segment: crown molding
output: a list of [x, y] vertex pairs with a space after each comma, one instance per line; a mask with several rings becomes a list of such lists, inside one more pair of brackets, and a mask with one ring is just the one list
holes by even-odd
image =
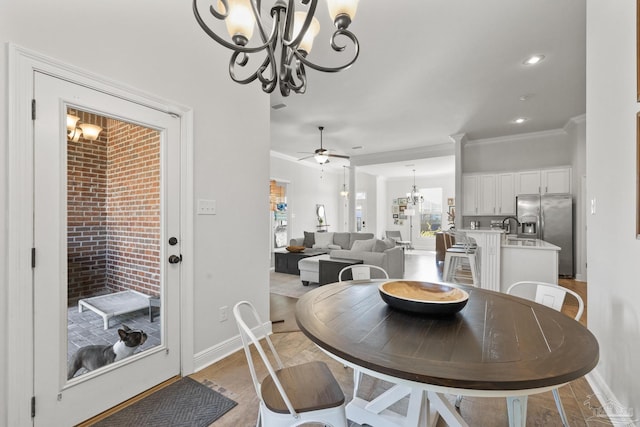
[[405, 161], [424, 158], [439, 157], [454, 155], [454, 145], [449, 142], [447, 143], [429, 145], [408, 149], [382, 152], [367, 154], [356, 156], [351, 156], [351, 166], [362, 166]]
[[566, 131], [564, 129], [557, 129], [534, 132], [510, 135], [498, 137], [474, 140], [467, 140], [466, 145], [485, 145], [508, 142], [514, 142], [536, 138], [554, 136], [562, 135], [566, 135]]

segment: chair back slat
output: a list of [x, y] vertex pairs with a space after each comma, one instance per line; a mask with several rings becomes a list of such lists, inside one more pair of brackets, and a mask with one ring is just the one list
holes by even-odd
[[579, 320], [584, 312], [584, 303], [579, 294], [567, 288], [555, 284], [533, 281], [521, 281], [513, 284], [507, 289], [506, 294], [517, 294], [517, 288], [529, 286], [535, 286], [535, 296], [533, 300], [538, 303], [547, 306], [560, 312], [567, 294], [571, 294], [575, 298], [578, 303], [578, 310], [575, 316], [575, 320]]
[[356, 264], [345, 267], [341, 270], [338, 275], [338, 281], [340, 282], [344, 281], [342, 277], [344, 272], [351, 270], [353, 280], [371, 280], [372, 270], [380, 271], [384, 278], [389, 278], [388, 273], [384, 269], [380, 267], [375, 265], [363, 264]]
[[241, 312], [243, 307], [251, 315], [256, 324], [254, 328], [266, 341], [272, 355], [275, 360], [279, 370], [285, 368], [257, 312], [252, 304], [247, 301], [240, 301], [234, 307], [233, 312], [240, 334], [252, 378], [257, 395], [261, 397], [260, 382], [257, 376], [253, 358], [251, 354], [251, 344], [253, 344], [270, 376], [281, 395], [291, 415], [297, 418], [297, 413], [294, 408], [271, 363], [259, 340], [245, 321]]

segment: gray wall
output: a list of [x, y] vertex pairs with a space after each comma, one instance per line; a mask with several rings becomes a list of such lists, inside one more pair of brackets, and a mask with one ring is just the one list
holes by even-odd
[[640, 357], [640, 287], [637, 282], [640, 275], [640, 242], [636, 237], [636, 217], [639, 202], [636, 197], [637, 175], [637, 114], [640, 108], [636, 98], [637, 91], [636, 72], [636, 2], [632, 0], [620, 0], [613, 2], [602, 0], [588, 0], [587, 5], [587, 103], [586, 114], [587, 204], [594, 200], [596, 211], [592, 214], [587, 211], [588, 265], [588, 324], [600, 343], [600, 361], [596, 371], [610, 393], [600, 398], [628, 412], [633, 412], [636, 423], [640, 412]]
[[550, 167], [571, 165], [574, 145], [564, 130], [555, 130], [553, 131], [514, 135], [514, 136], [466, 142], [463, 146], [462, 153], [462, 173], [513, 171], [531, 169], [538, 169]]

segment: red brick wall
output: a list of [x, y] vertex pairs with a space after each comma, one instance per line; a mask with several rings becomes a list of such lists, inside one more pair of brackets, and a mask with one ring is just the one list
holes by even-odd
[[[105, 282], [107, 240], [106, 235], [107, 133], [103, 131], [95, 142], [81, 138], [77, 143], [67, 139], [67, 150], [68, 172], [67, 177], [68, 231], [68, 299], [72, 302], [80, 298], [104, 292]], [[106, 119], [91, 114], [73, 112], [80, 117], [82, 122], [106, 126]]]
[[133, 289], [151, 295], [159, 295], [160, 289], [160, 159], [160, 133], [154, 130], [110, 119], [108, 123], [109, 132], [107, 180], [107, 287], [114, 291]]
[[68, 141], [68, 298], [70, 304], [74, 304], [80, 298], [128, 289], [134, 289], [150, 295], [159, 295], [160, 289], [160, 246], [160, 177], [159, 132], [130, 124], [85, 113], [71, 112], [81, 117], [81, 122], [97, 124], [104, 128], [97, 141], [89, 141], [82, 138], [77, 142]]

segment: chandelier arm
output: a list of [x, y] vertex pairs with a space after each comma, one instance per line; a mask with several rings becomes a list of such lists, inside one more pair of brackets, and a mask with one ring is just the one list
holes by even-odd
[[282, 35], [282, 45], [289, 47], [298, 47], [304, 36], [309, 28], [312, 21], [315, 15], [315, 11], [317, 6], [317, 0], [303, 0], [302, 3], [305, 4], [310, 2], [309, 9], [306, 15], [305, 20], [297, 36], [292, 40], [295, 9], [294, 0], [289, 0], [289, 4], [287, 10], [287, 19], [284, 31]]
[[335, 67], [327, 67], [315, 64], [306, 59], [302, 53], [298, 51], [294, 51], [294, 55], [304, 64], [315, 70], [325, 72], [338, 72], [351, 66], [357, 59], [359, 55], [359, 42], [354, 34], [347, 30], [336, 30], [331, 39], [331, 45], [334, 50], [338, 52], [343, 52], [346, 46], [338, 46], [335, 42], [336, 35], [343, 35], [351, 40], [354, 46], [354, 54], [350, 61], [342, 65]]
[[[261, 45], [253, 47], [242, 46], [231, 43], [218, 35], [212, 30], [207, 25], [202, 18], [197, 7], [197, 0], [193, 0], [193, 10], [196, 20], [205, 33], [217, 42], [230, 50], [248, 53], [252, 53], [261, 51], [267, 49], [272, 41], [277, 38], [276, 23], [274, 21], [274, 30], [270, 35], [268, 40]], [[212, 15], [218, 19], [224, 19], [225, 15], [221, 14], [215, 10], [215, 9], [211, 4], [209, 10]], [[259, 22], [260, 15], [255, 18]]]

